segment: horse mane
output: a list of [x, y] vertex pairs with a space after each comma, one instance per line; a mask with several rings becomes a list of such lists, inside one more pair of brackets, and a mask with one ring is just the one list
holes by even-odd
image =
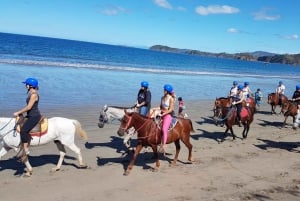
[[124, 105], [124, 107], [120, 106], [107, 106], [110, 107], [120, 109], [131, 109], [135, 107], [135, 105], [133, 106], [127, 107], [129, 106], [125, 107]]
[[228, 97], [218, 97], [220, 98], [216, 98], [216, 100], [221, 100], [228, 99]]

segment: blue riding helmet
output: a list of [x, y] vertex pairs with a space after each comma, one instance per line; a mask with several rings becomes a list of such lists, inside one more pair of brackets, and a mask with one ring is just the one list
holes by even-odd
[[164, 90], [168, 92], [168, 93], [172, 93], [173, 89], [173, 87], [169, 84], [165, 84], [164, 86]]
[[143, 87], [148, 88], [149, 84], [147, 81], [142, 81], [141, 83], [141, 87]]
[[22, 83], [30, 86], [35, 88], [38, 87], [38, 80], [34, 78], [27, 78], [26, 80], [22, 82]]
[[244, 86], [242, 85], [238, 85], [238, 90], [243, 90]]
[[244, 82], [244, 85], [249, 85], [249, 82]]
[[233, 81], [233, 85], [238, 85], [238, 82], [237, 81]]
[[300, 85], [296, 85], [296, 90], [300, 90]]
[[282, 85], [284, 83], [281, 81], [279, 81], [279, 85]]

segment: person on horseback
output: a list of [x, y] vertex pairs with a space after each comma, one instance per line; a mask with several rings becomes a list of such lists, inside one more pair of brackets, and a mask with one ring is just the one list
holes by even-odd
[[292, 101], [296, 103], [298, 107], [298, 111], [297, 112], [299, 115], [300, 111], [300, 85], [298, 85], [297, 84], [296, 89], [293, 94], [292, 99]]
[[244, 100], [246, 101], [248, 97], [252, 96], [253, 93], [252, 92], [249, 85], [249, 82], [244, 82], [243, 91], [242, 89], [244, 96]]
[[237, 81], [233, 81], [233, 85], [230, 90], [228, 94], [228, 96], [232, 98], [236, 96], [237, 95], [238, 87], [238, 82]]
[[139, 110], [139, 113], [144, 116], [148, 116], [147, 115], [151, 107], [151, 91], [149, 89], [149, 83], [146, 81], [142, 81], [141, 84], [141, 88], [138, 93], [137, 97], [136, 106]]
[[172, 98], [173, 87], [169, 84], [165, 84], [163, 88], [164, 90], [164, 94], [161, 99], [160, 110], [161, 108], [162, 123], [163, 121], [162, 130], [162, 141], [161, 152], [165, 153], [167, 138], [168, 130], [171, 124], [172, 120], [172, 116], [174, 116], [174, 103], [175, 101], [173, 97]]
[[238, 91], [236, 97], [234, 97], [232, 104], [233, 105], [235, 105], [237, 109], [237, 120], [240, 126], [241, 117], [240, 112], [241, 114], [242, 107], [242, 103], [244, 100], [244, 95], [243, 91], [244, 87], [243, 85], [238, 85]]
[[282, 81], [279, 81], [279, 83], [275, 90], [275, 93], [278, 94], [279, 103], [281, 103], [282, 95], [284, 95], [285, 91], [285, 86]]
[[27, 97], [26, 101], [27, 105], [25, 107], [18, 111], [13, 114], [16, 118], [17, 117], [21, 115], [26, 112], [28, 112], [26, 116], [27, 120], [22, 127], [20, 132], [21, 140], [21, 141], [23, 145], [23, 155], [21, 158], [22, 161], [26, 160], [28, 153], [29, 155], [29, 151], [28, 149], [31, 138], [30, 134], [29, 133], [34, 127], [41, 119], [41, 114], [38, 105], [39, 101], [38, 88], [39, 90], [38, 84], [38, 80], [34, 78], [28, 78], [23, 82], [22, 82], [26, 87], [28, 96]]

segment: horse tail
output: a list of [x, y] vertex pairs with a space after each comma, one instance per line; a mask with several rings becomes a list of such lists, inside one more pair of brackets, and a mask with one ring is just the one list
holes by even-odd
[[194, 133], [195, 131], [193, 127], [193, 125], [191, 119], [189, 119], [189, 122], [191, 130], [190, 132]]
[[80, 136], [83, 140], [87, 140], [88, 138], [87, 134], [83, 129], [79, 121], [77, 120], [73, 120], [73, 123], [75, 127], [76, 131], [76, 133], [80, 135]]

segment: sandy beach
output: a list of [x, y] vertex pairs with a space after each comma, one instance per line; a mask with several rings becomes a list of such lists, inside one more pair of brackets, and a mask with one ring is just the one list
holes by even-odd
[[123, 176], [124, 169], [129, 162], [131, 155], [124, 154], [126, 149], [122, 143], [123, 139], [118, 136], [116, 132], [119, 126], [118, 122], [107, 124], [101, 129], [97, 127], [99, 113], [101, 106], [87, 106], [80, 108], [61, 108], [49, 111], [42, 111], [46, 117], [60, 116], [79, 120], [89, 137], [88, 142], [82, 140], [76, 135], [76, 143], [82, 150], [84, 161], [90, 167], [86, 169], [76, 169], [77, 161], [74, 153], [68, 150], [61, 170], [57, 172], [50, 172], [58, 160], [58, 152], [54, 143], [38, 147], [32, 147], [29, 159], [34, 167], [33, 174], [29, 179], [21, 176], [24, 166], [14, 158], [15, 154], [12, 150], [0, 161], [0, 194], [1, 200], [10, 201], [36, 201], [40, 200], [49, 201], [111, 200], [121, 200], [125, 201], [140, 200], [149, 200], [165, 201], [169, 200], [182, 201], [210, 201], [257, 200], [261, 201], [274, 200], [279, 201], [283, 200], [298, 201], [300, 196], [300, 139], [299, 130], [292, 130], [292, 118], [289, 117], [286, 128], [280, 128], [284, 118], [283, 115], [270, 115], [270, 105], [264, 103], [254, 117], [247, 139], [242, 140], [242, 128], [234, 127], [235, 134], [240, 137], [233, 142], [230, 136], [222, 143], [217, 142], [222, 138], [225, 127], [216, 126], [211, 119], [212, 115], [213, 100], [209, 101], [187, 102], [187, 113], [192, 120], [195, 132], [191, 134], [191, 140], [195, 162], [188, 164], [186, 147], [182, 144], [178, 162], [176, 167], [169, 167], [169, 161], [174, 157], [175, 147], [172, 143], [168, 145], [166, 158], [160, 155], [161, 166], [158, 172], [152, 172], [150, 167], [154, 166], [151, 150], [143, 149], [132, 171], [129, 176]]

